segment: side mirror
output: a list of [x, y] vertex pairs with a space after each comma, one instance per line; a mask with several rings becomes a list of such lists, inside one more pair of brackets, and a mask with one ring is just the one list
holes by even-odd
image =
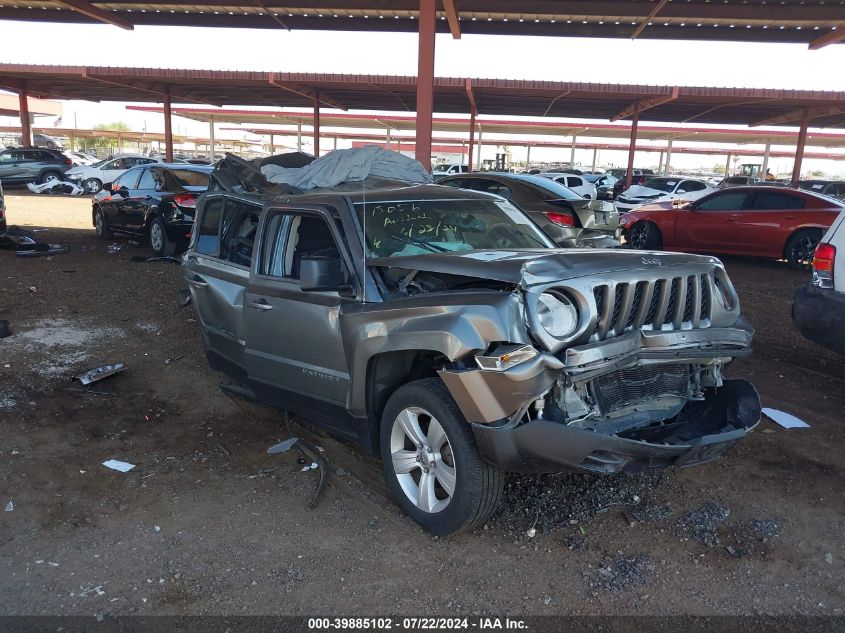
[[336, 291], [346, 283], [346, 276], [342, 268], [340, 259], [329, 257], [316, 256], [303, 258], [300, 263], [300, 286], [302, 291]]

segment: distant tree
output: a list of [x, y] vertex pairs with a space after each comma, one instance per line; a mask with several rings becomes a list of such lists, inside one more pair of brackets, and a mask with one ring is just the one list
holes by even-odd
[[[93, 130], [100, 131], [126, 132], [131, 130], [131, 127], [125, 122], [118, 121], [118, 122], [99, 124], [95, 125]], [[103, 136], [104, 137], [96, 136], [91, 139], [95, 147], [105, 149], [111, 152], [118, 146], [118, 142], [116, 138]]]
[[811, 172], [811, 176], [816, 177], [824, 177], [826, 173], [822, 170], [816, 169], [818, 170], [814, 170]]
[[713, 165], [712, 171], [717, 174], [724, 174], [725, 170], [725, 165], [721, 163], [718, 163]]

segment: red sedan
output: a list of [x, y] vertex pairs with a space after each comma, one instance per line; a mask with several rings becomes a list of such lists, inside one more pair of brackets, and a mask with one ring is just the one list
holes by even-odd
[[835, 199], [801, 190], [780, 187], [748, 186], [721, 190], [680, 207], [666, 205], [646, 205], [624, 215], [621, 220], [627, 243], [637, 249], [659, 249], [705, 253], [745, 255], [786, 260], [793, 268], [809, 267], [816, 246], [845, 205]]

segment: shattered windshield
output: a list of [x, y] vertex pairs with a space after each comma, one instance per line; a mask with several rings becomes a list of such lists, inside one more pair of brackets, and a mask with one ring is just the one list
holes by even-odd
[[428, 253], [481, 249], [518, 248], [554, 248], [554, 244], [515, 206], [505, 200], [436, 200], [359, 203], [355, 205], [358, 218], [365, 230], [370, 258], [416, 255]]

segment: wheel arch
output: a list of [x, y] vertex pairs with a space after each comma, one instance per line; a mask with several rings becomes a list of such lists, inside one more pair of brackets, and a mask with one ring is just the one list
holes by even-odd
[[803, 231], [814, 230], [820, 230], [823, 236], [829, 228], [829, 226], [825, 226], [815, 223], [808, 223], [792, 228], [784, 241], [781, 248], [781, 253], [784, 258], [788, 258], [787, 248], [791, 240], [799, 233]]
[[438, 378], [437, 370], [451, 364], [447, 356], [441, 351], [428, 349], [403, 349], [383, 352], [374, 355], [368, 360], [365, 391], [367, 414], [376, 429], [380, 426], [382, 415], [389, 398], [401, 385], [426, 378]]

